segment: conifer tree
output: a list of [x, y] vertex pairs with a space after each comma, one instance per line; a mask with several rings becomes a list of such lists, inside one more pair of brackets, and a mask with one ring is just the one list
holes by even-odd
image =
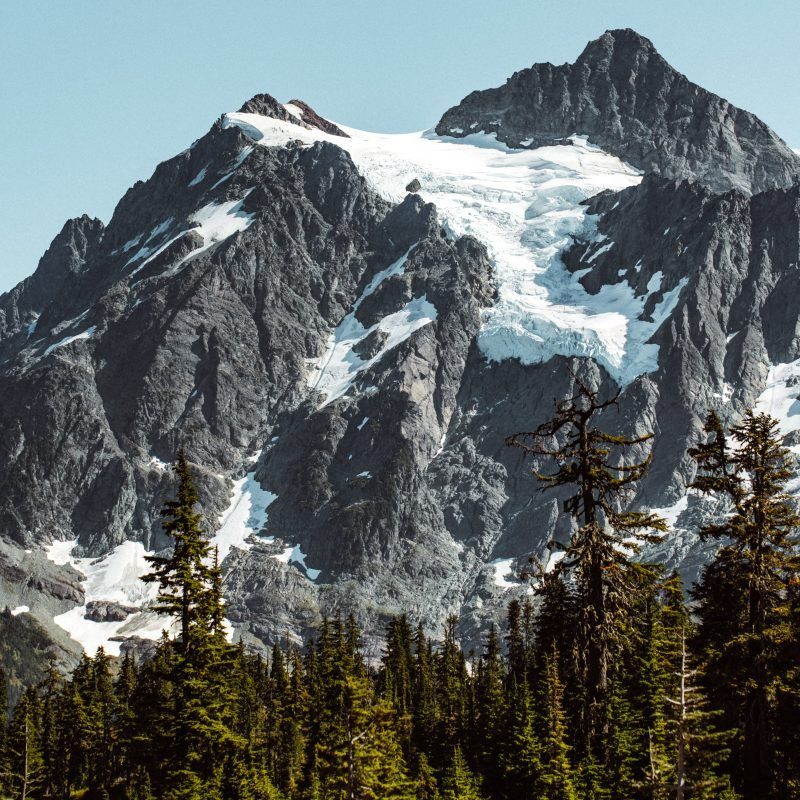
[[7, 769], [6, 765], [7, 749], [7, 732], [8, 702], [8, 679], [5, 671], [0, 665], [0, 797], [4, 791], [7, 783]]
[[501, 783], [504, 788], [503, 794], [516, 800], [538, 800], [541, 779], [543, 746], [538, 733], [543, 727], [542, 715], [536, 713], [528, 680], [513, 681], [509, 688], [509, 698], [507, 706], [507, 722], [500, 754], [500, 760], [503, 775]]
[[441, 800], [482, 800], [483, 796], [479, 788], [478, 781], [466, 762], [461, 747], [457, 745], [454, 749], [448, 766], [442, 777], [440, 795]]
[[327, 718], [322, 730], [318, 747], [318, 771], [322, 797], [332, 800], [411, 800], [415, 795], [415, 788], [407, 773], [404, 758], [393, 727], [394, 711], [390, 703], [375, 696], [374, 690], [366, 678], [351, 675], [344, 680], [338, 706]]
[[452, 751], [460, 743], [465, 730], [468, 697], [466, 689], [468, 681], [466, 662], [457, 638], [458, 617], [452, 616], [446, 620], [444, 638], [436, 658], [437, 731], [434, 747], [438, 745], [438, 752], [441, 758]]
[[481, 668], [475, 681], [476, 719], [476, 728], [473, 737], [475, 743], [473, 752], [477, 755], [483, 776], [490, 785], [498, 785], [502, 777], [501, 766], [507, 719], [505, 689], [505, 669], [500, 649], [500, 641], [495, 627], [492, 623], [489, 630], [480, 664]]
[[716, 413], [709, 413], [706, 423], [706, 441], [689, 451], [699, 466], [694, 488], [725, 500], [732, 513], [700, 529], [701, 537], [722, 541], [712, 564], [706, 568], [695, 593], [700, 621], [698, 636], [707, 665], [706, 683], [714, 699], [726, 713], [726, 722], [740, 731], [732, 763], [737, 767], [738, 781], [746, 800], [767, 800], [775, 795], [775, 690], [780, 679], [778, 654], [787, 635], [789, 585], [800, 573], [800, 562], [793, 546], [800, 520], [794, 510], [784, 487], [792, 475], [788, 450], [781, 445], [778, 422], [766, 414], [747, 412], [740, 423], [729, 428], [732, 446]]
[[555, 416], [532, 431], [513, 434], [505, 442], [540, 462], [550, 460], [558, 466], [553, 473], [533, 471], [544, 490], [565, 487], [569, 493], [563, 504], [564, 512], [574, 517], [577, 527], [557, 569], [574, 571], [579, 589], [579, 606], [581, 677], [585, 694], [581, 728], [587, 746], [604, 761], [608, 759], [608, 675], [613, 652], [618, 618], [629, 608], [636, 567], [633, 558], [643, 542], [654, 542], [661, 538], [653, 532], [666, 530], [663, 519], [649, 513], [624, 510], [632, 489], [647, 473], [652, 456], [639, 461], [624, 460], [633, 448], [640, 450], [652, 437], [652, 433], [632, 438], [609, 433], [596, 426], [596, 415], [617, 404], [618, 394], [602, 401], [597, 391], [573, 374], [577, 390], [570, 398], [556, 402]]
[[541, 787], [538, 800], [577, 800], [572, 774], [572, 766], [570, 762], [566, 726], [562, 703], [563, 693], [557, 666], [558, 661], [557, 654], [555, 650], [546, 661], [543, 686], [544, 732], [542, 751], [542, 769], [539, 783]]
[[39, 798], [44, 778], [45, 768], [40, 744], [41, 724], [41, 704], [35, 688], [29, 687], [24, 693], [13, 713], [8, 732], [6, 770], [6, 782], [15, 798], [22, 800], [34, 800]]
[[158, 582], [159, 592], [154, 610], [179, 620], [181, 632], [180, 645], [185, 655], [196, 645], [194, 634], [203, 635], [214, 626], [216, 608], [213, 603], [215, 573], [209, 545], [203, 536], [201, 516], [198, 510], [199, 495], [191, 475], [191, 469], [185, 452], [181, 451], [174, 466], [178, 482], [177, 499], [167, 501], [161, 512], [164, 530], [173, 540], [173, 550], [171, 556], [146, 556], [154, 569], [142, 578], [146, 582]]
[[415, 639], [415, 651], [413, 673], [413, 687], [412, 742], [416, 752], [430, 751], [434, 740], [438, 713], [435, 680], [433, 672], [433, 659], [423, 627], [420, 623], [417, 628]]

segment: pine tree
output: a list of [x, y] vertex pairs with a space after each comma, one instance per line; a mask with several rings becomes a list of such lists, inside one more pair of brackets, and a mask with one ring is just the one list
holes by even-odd
[[513, 434], [506, 443], [539, 461], [552, 459], [558, 466], [554, 473], [533, 472], [544, 490], [566, 487], [572, 492], [564, 502], [564, 512], [573, 517], [578, 526], [557, 569], [574, 571], [579, 589], [581, 675], [585, 696], [581, 727], [587, 746], [605, 762], [608, 757], [608, 672], [613, 655], [617, 618], [625, 614], [629, 606], [636, 566], [633, 560], [642, 542], [653, 542], [661, 539], [653, 532], [666, 530], [664, 521], [651, 513], [622, 510], [633, 488], [647, 473], [652, 456], [626, 463], [624, 457], [632, 449], [640, 449], [652, 438], [652, 434], [634, 437], [611, 434], [595, 426], [595, 415], [617, 404], [618, 394], [604, 401], [584, 380], [573, 375], [578, 392], [568, 399], [556, 402], [556, 415], [533, 431]]
[[792, 475], [788, 450], [780, 444], [778, 422], [765, 414], [746, 413], [741, 423], [730, 428], [731, 446], [718, 416], [711, 411], [706, 422], [707, 441], [689, 451], [699, 466], [694, 488], [724, 499], [732, 512], [719, 521], [701, 528], [701, 537], [723, 541], [712, 564], [706, 568], [695, 593], [700, 621], [699, 639], [707, 665], [707, 685], [715, 700], [727, 712], [726, 719], [740, 730], [732, 763], [737, 767], [738, 781], [746, 800], [763, 800], [775, 796], [775, 709], [774, 698], [779, 675], [779, 653], [787, 634], [789, 584], [800, 572], [800, 562], [791, 542], [800, 523], [784, 487]]

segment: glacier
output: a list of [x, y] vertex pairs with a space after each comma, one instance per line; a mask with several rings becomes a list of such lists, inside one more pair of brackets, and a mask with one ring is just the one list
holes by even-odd
[[[642, 173], [589, 143], [585, 136], [573, 135], [571, 144], [516, 150], [499, 143], [493, 135], [473, 134], [457, 139], [426, 131], [404, 134], [371, 133], [339, 125], [351, 138], [337, 137], [288, 122], [254, 114], [240, 112], [223, 115], [223, 127], [236, 126], [261, 146], [281, 146], [298, 139], [307, 144], [327, 140], [346, 150], [371, 186], [386, 199], [397, 203], [405, 196], [408, 183], [416, 178], [421, 183], [420, 197], [435, 204], [445, 227], [455, 236], [471, 235], [485, 244], [494, 265], [499, 299], [486, 310], [478, 342], [483, 355], [494, 362], [515, 357], [525, 364], [545, 362], [554, 355], [593, 357], [622, 385], [657, 368], [658, 346], [648, 341], [674, 308], [685, 282], [663, 296], [649, 320], [639, 319], [650, 293], [660, 290], [660, 281], [639, 297], [627, 282], [604, 286], [596, 295], [589, 294], [579, 282], [583, 272], [569, 273], [561, 259], [561, 252], [576, 239], [602, 242], [596, 231], [596, 220], [582, 202], [604, 190], [618, 191], [640, 183]], [[342, 364], [330, 387], [317, 385], [328, 393], [328, 402], [343, 392], [353, 373]], [[586, 262], [590, 270], [592, 260], [612, 247], [606, 242]], [[336, 336], [346, 332], [338, 330], [329, 347], [337, 348]], [[310, 379], [319, 383], [319, 365]]]

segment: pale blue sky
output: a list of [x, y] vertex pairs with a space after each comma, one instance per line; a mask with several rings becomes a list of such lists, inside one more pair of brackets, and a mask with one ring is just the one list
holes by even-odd
[[107, 222], [117, 200], [135, 180], [149, 177], [157, 163], [177, 153], [205, 132], [221, 112], [234, 110], [255, 93], [266, 90], [280, 99], [302, 98], [327, 117], [361, 128], [383, 131], [415, 130], [433, 126], [443, 111], [471, 90], [501, 84], [510, 73], [538, 61], [572, 62], [587, 42], [609, 28], [630, 27], [649, 37], [674, 66], [705, 87], [758, 114], [792, 146], [800, 148], [800, 10], [799, 0], [505, 0], [501, 1], [377, 0], [264, 0], [126, 1], [116, 0], [3, 0], [0, 36], [0, 242], [0, 292], [34, 271], [41, 254], [67, 218], [86, 212]]

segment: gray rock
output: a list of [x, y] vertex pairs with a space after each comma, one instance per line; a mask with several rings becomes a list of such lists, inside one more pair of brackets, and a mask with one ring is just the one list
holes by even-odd
[[573, 65], [538, 64], [515, 73], [502, 87], [473, 92], [446, 112], [435, 128], [440, 135], [460, 137], [475, 132], [495, 133], [498, 140], [512, 147], [535, 147], [565, 142], [573, 134], [587, 136], [591, 142], [640, 169], [672, 178], [692, 178], [719, 192], [735, 189], [749, 193], [788, 186], [800, 176], [800, 158], [757, 117], [698, 86], [671, 67], [657, 52], [650, 41], [629, 29], [609, 31], [589, 44]]
[[132, 606], [126, 606], [118, 603], [106, 601], [90, 601], [87, 605], [85, 618], [95, 622], [124, 621], [129, 616], [140, 609]]

